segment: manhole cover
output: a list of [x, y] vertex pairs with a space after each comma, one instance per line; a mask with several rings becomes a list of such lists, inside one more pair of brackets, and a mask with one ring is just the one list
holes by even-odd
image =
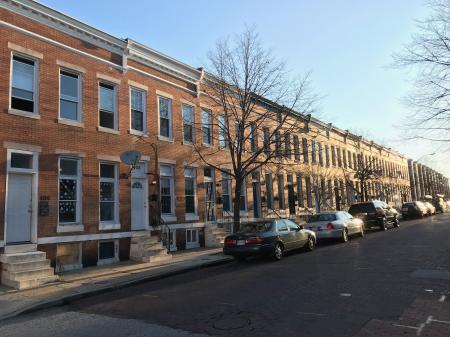
[[222, 330], [231, 330], [240, 329], [250, 324], [250, 320], [248, 318], [240, 317], [227, 317], [218, 320], [214, 322], [213, 326], [215, 329]]

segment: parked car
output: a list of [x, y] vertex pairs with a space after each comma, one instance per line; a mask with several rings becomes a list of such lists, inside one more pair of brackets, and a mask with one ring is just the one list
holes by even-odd
[[435, 215], [436, 213], [436, 208], [429, 202], [424, 202], [425, 207], [426, 205], [428, 215]]
[[445, 203], [443, 198], [439, 196], [437, 196], [433, 199], [432, 203], [435, 208], [436, 208], [436, 212], [443, 213], [445, 212], [446, 208], [446, 203]]
[[381, 201], [377, 200], [371, 201], [358, 203], [351, 205], [348, 212], [353, 216], [362, 219], [365, 225], [366, 229], [376, 226], [383, 230], [387, 230], [389, 224], [391, 224], [395, 227], [399, 227], [398, 212], [393, 208], [389, 205]]
[[280, 260], [283, 256], [285, 252], [301, 248], [311, 251], [314, 249], [316, 242], [316, 236], [314, 232], [304, 228], [287, 219], [278, 219], [268, 222], [262, 222], [245, 224], [238, 232], [225, 237], [224, 244], [223, 253], [227, 255], [231, 255], [238, 260], [242, 260], [250, 256], [255, 255], [271, 256], [276, 260]]
[[428, 210], [427, 208], [422, 202], [418, 201], [413, 201], [415, 202], [409, 202], [403, 203], [402, 208], [402, 215], [403, 219], [418, 218], [416, 217], [422, 218], [428, 214]]
[[313, 215], [309, 218], [305, 227], [315, 232], [317, 240], [324, 239], [339, 239], [343, 242], [347, 242], [349, 237], [356, 234], [362, 237], [364, 236], [364, 224], [362, 220], [358, 218], [354, 218], [351, 214], [343, 211], [331, 211], [329, 212], [324, 212]]

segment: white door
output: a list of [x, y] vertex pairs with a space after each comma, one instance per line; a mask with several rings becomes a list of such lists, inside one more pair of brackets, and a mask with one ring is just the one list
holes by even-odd
[[132, 178], [131, 183], [131, 214], [132, 230], [146, 230], [148, 227], [148, 198], [147, 179], [137, 178]]
[[10, 173], [8, 176], [7, 215], [6, 224], [6, 242], [8, 243], [31, 242], [31, 229], [32, 207], [32, 174], [14, 174]]

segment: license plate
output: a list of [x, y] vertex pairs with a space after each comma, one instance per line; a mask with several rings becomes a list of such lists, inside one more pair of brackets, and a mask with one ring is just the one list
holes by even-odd
[[237, 240], [237, 244], [238, 246], [242, 246], [245, 245], [245, 240]]

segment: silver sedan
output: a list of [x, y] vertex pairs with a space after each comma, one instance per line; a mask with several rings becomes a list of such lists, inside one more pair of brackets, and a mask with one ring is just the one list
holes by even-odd
[[339, 239], [343, 242], [347, 242], [350, 235], [354, 235], [356, 234], [362, 237], [364, 236], [364, 225], [362, 220], [358, 218], [355, 218], [350, 214], [344, 211], [332, 211], [328, 212], [324, 212], [313, 215], [310, 217], [304, 227], [315, 232], [317, 239]]

